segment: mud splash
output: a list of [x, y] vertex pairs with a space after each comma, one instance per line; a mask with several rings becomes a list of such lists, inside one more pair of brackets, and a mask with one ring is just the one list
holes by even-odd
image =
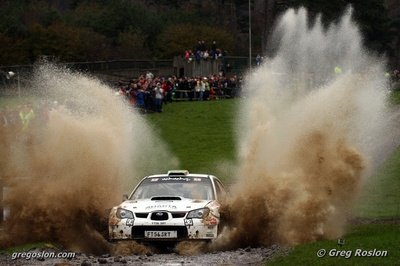
[[239, 154], [239, 169], [231, 193], [232, 197], [226, 201], [221, 213], [228, 225], [210, 249], [230, 249], [240, 247], [277, 244], [291, 245], [323, 239], [332, 239], [344, 235], [348, 219], [352, 216], [352, 207], [365, 179], [374, 169], [377, 158], [381, 159], [395, 147], [390, 112], [387, 107], [387, 95], [384, 62], [370, 55], [362, 46], [362, 39], [356, 26], [351, 19], [351, 8], [338, 23], [324, 29], [318, 17], [313, 24], [307, 19], [306, 9], [286, 11], [277, 25], [272, 43], [277, 44], [275, 56], [267, 59], [265, 63], [248, 76], [244, 88], [245, 98], [241, 107], [238, 132]]
[[112, 246], [111, 250], [111, 254], [114, 256], [118, 256], [117, 255], [121, 256], [140, 255], [151, 255], [157, 252], [156, 248], [146, 245], [138, 243], [135, 241], [121, 241]]
[[169, 168], [176, 167], [176, 162], [169, 154], [165, 146], [154, 134], [150, 126], [118, 96], [114, 95], [110, 88], [96, 79], [80, 73], [75, 73], [62, 67], [44, 63], [36, 67], [31, 86], [36, 96], [44, 101], [40, 109], [35, 110], [35, 118], [25, 130], [20, 125], [1, 130], [1, 139], [6, 139], [1, 146], [1, 176], [6, 179], [9, 186], [6, 201], [10, 214], [0, 235], [1, 248], [26, 243], [40, 241], [54, 241], [63, 245], [66, 249], [98, 254], [110, 253], [111, 246], [104, 238], [107, 222], [107, 209], [120, 202], [124, 193], [131, 189], [137, 181], [136, 178], [155, 171], [164, 171]]

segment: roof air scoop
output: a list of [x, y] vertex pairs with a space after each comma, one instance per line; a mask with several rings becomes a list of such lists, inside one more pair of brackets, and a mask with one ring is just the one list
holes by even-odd
[[171, 170], [167, 172], [168, 176], [174, 175], [185, 176], [189, 174], [189, 171], [187, 170]]

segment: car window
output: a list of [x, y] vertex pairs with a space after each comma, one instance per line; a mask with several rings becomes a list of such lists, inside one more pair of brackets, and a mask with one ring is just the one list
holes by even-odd
[[212, 200], [214, 199], [212, 187], [211, 182], [208, 178], [186, 177], [182, 178], [176, 177], [167, 177], [163, 178], [152, 178], [146, 179], [140, 184], [132, 195], [131, 199], [148, 199], [157, 196], [176, 196], [193, 199]]
[[217, 196], [219, 200], [224, 198], [226, 195], [226, 193], [222, 185], [219, 181], [215, 179], [215, 181], [214, 179], [215, 185]]

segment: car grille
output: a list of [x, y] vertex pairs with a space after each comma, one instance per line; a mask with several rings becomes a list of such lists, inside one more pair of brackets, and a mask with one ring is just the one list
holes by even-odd
[[168, 213], [166, 212], [153, 212], [151, 215], [150, 219], [153, 220], [158, 220], [156, 221], [164, 220], [168, 220], [169, 216], [168, 218]]
[[[188, 212], [171, 212], [172, 218], [184, 218], [187, 213]], [[140, 212], [136, 213], [135, 212], [135, 217], [138, 218], [147, 218], [149, 213], [148, 212], [138, 213]], [[156, 217], [153, 219], [153, 213], [151, 217], [152, 220], [166, 220], [168, 219], [162, 219], [166, 217], [162, 216]]]
[[138, 218], [147, 218], [148, 214], [149, 213], [135, 213], [135, 216]]
[[134, 226], [132, 229], [132, 238], [135, 239], [144, 239], [144, 232], [147, 231], [177, 231], [177, 239], [187, 238], [188, 236], [187, 228], [184, 226]]
[[173, 218], [181, 218], [185, 217], [185, 216], [187, 212], [173, 212], [171, 213]]

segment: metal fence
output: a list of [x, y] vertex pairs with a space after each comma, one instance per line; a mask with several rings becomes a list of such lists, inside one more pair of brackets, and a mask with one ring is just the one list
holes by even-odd
[[[99, 72], [113, 70], [135, 69], [145, 71], [148, 69], [159, 69], [166, 68], [170, 69], [171, 75], [175, 74], [173, 66], [173, 60], [161, 60], [139, 59], [127, 59], [123, 60], [98, 61], [94, 62], [66, 62], [61, 64], [73, 69], [84, 71], [95, 72]], [[223, 58], [224, 62], [228, 63], [231, 67], [232, 72], [240, 73], [246, 70], [248, 66], [248, 57], [232, 56], [227, 56]], [[0, 66], [0, 70], [5, 72], [12, 71], [16, 73], [31, 73], [33, 69], [33, 65], [13, 65], [11, 66]]]
[[102, 71], [114, 70], [129, 69], [144, 69], [142, 70], [151, 69], [155, 69], [159, 68], [172, 67], [172, 60], [115, 60], [111, 61], [86, 62], [80, 62], [66, 63], [65, 65], [73, 69], [82, 70], [93, 72]]
[[[150, 71], [159, 76], [170, 76], [174, 75], [179, 76], [179, 69], [174, 68], [172, 60], [129, 59], [124, 60], [118, 60], [87, 62], [72, 62], [60, 63], [71, 69], [88, 72], [97, 76], [101, 79], [105, 81], [113, 82], [119, 79], [128, 79], [137, 77], [138, 75], [146, 73], [146, 71]], [[13, 65], [11, 66], [0, 66], [0, 96], [14, 95], [24, 93], [24, 89], [30, 86], [24, 86], [28, 82], [34, 68], [34, 65]], [[241, 75], [248, 69], [248, 57], [232, 56], [227, 56], [221, 59], [225, 67], [224, 71], [229, 75]], [[10, 71], [14, 72], [16, 75], [12, 78], [7, 77], [6, 73]]]

